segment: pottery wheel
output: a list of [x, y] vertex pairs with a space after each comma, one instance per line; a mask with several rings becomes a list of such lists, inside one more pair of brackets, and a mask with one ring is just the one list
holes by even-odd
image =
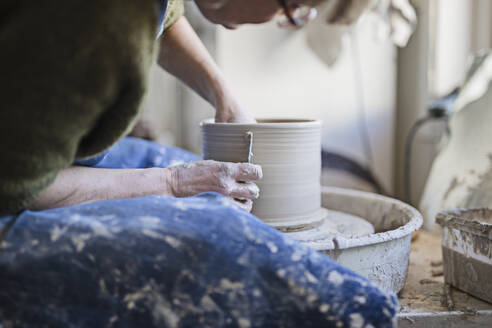
[[304, 242], [330, 239], [341, 236], [348, 239], [363, 237], [375, 233], [374, 226], [363, 218], [338, 211], [326, 210], [326, 215], [320, 224], [309, 229], [287, 233], [291, 238]]
[[286, 219], [280, 219], [262, 218], [263, 221], [273, 227], [281, 231], [286, 233], [290, 233], [300, 231], [309, 230], [319, 226], [323, 223], [325, 218], [328, 216], [329, 212], [327, 209], [320, 207], [319, 209], [312, 213], [305, 215], [294, 216], [290, 216]]

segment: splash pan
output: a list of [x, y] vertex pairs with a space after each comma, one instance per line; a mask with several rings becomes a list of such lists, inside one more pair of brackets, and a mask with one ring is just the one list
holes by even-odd
[[398, 200], [370, 193], [330, 187], [322, 187], [322, 206], [327, 209], [344, 213], [363, 218], [373, 225], [376, 233], [356, 238], [347, 238], [339, 236], [318, 237], [312, 240], [302, 242], [317, 250], [326, 254], [338, 262], [370, 280], [384, 290], [397, 293], [403, 288], [407, 274], [412, 233], [420, 228], [423, 222], [421, 214], [414, 208]]

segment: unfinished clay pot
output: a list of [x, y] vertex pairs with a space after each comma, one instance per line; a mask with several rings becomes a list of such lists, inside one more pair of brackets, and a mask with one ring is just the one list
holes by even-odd
[[258, 184], [261, 191], [259, 199], [255, 200], [252, 213], [267, 223], [283, 231], [294, 231], [306, 229], [318, 225], [328, 213], [321, 206], [320, 177], [321, 171], [321, 122], [314, 120], [260, 120], [255, 124], [216, 123], [212, 120], [205, 120], [201, 125], [203, 140], [203, 158], [229, 162], [250, 162], [262, 166], [264, 177]]

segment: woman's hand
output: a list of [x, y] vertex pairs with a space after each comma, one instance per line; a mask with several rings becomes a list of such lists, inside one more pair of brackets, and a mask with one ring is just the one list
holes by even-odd
[[241, 123], [250, 123], [255, 122], [254, 118], [242, 107], [228, 85], [222, 73], [184, 16], [182, 17], [164, 33], [161, 41], [160, 52], [158, 61], [161, 67], [184, 82], [212, 105], [216, 108], [216, 122]]
[[40, 194], [34, 202], [30, 204], [29, 209], [38, 210], [100, 201], [142, 197], [154, 195], [161, 195], [179, 197], [192, 196], [203, 192], [212, 191], [223, 194], [231, 198], [242, 208], [247, 211], [251, 211], [252, 205], [252, 200], [259, 196], [259, 188], [253, 183], [262, 178], [262, 171], [260, 166], [246, 163], [225, 163], [213, 161], [198, 161], [167, 168], [129, 169], [107, 169], [73, 166], [61, 171], [53, 183]]
[[256, 123], [256, 121], [252, 115], [246, 110], [242, 107], [237, 99], [230, 90], [229, 92], [227, 85], [223, 84], [216, 86], [215, 97], [215, 103], [216, 111], [215, 122], [220, 123]]
[[259, 189], [254, 182], [262, 179], [262, 171], [260, 166], [246, 163], [228, 163], [209, 160], [187, 163], [168, 168], [169, 174], [167, 180], [171, 194], [176, 197], [183, 197], [192, 196], [204, 192], [212, 191], [220, 193], [232, 199], [241, 208], [249, 212], [252, 208], [252, 200], [258, 198], [259, 194]]

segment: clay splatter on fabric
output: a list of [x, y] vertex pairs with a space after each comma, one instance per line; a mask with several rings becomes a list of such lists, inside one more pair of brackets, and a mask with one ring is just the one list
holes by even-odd
[[[0, 218], [0, 231], [15, 217], [15, 222], [9, 229], [0, 251], [0, 321], [6, 327], [326, 327], [393, 327], [397, 305], [395, 296], [386, 294], [363, 278], [342, 267], [327, 257], [296, 242], [247, 213], [242, 211], [224, 197], [213, 192], [188, 198], [154, 197], [109, 201], [36, 212], [27, 211], [19, 215]], [[197, 156], [175, 148], [163, 148], [152, 143], [133, 139], [125, 139], [110, 150], [96, 166], [112, 168], [125, 167], [148, 167], [158, 163], [162, 168], [174, 162], [197, 160]]]

